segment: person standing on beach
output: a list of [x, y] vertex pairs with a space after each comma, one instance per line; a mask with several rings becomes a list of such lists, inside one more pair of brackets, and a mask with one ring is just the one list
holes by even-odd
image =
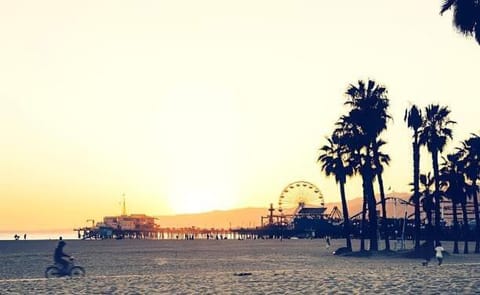
[[438, 265], [441, 265], [443, 261], [443, 251], [445, 251], [444, 247], [442, 246], [440, 242], [438, 242], [436, 247], [435, 248], [436, 255], [435, 255], [437, 259], [438, 263]]
[[424, 266], [428, 266], [428, 264], [433, 256], [433, 242], [427, 240], [422, 246], [422, 253], [425, 260], [422, 264]]
[[326, 249], [329, 249], [331, 244], [330, 243], [330, 237], [328, 236], [325, 237], [326, 245]]

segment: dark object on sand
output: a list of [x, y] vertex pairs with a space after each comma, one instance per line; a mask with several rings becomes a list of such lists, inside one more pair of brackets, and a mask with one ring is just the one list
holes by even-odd
[[234, 273], [235, 276], [248, 276], [253, 274], [249, 272], [241, 272], [239, 273]]
[[333, 252], [333, 255], [341, 255], [346, 253], [350, 253], [352, 251], [350, 250], [346, 247], [341, 247], [339, 248]]

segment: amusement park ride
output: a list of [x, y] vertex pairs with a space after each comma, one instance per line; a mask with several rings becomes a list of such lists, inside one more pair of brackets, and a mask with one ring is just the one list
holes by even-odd
[[323, 196], [320, 190], [316, 186], [309, 182], [303, 181], [298, 181], [289, 184], [283, 189], [278, 202], [278, 214], [274, 214], [275, 210], [272, 203], [270, 204], [269, 215], [260, 217], [262, 226], [270, 226], [274, 225], [281, 226], [287, 226], [292, 223], [294, 219], [301, 216], [317, 217], [323, 217], [325, 209]]
[[[303, 181], [298, 181], [290, 184], [283, 189], [279, 198], [277, 211], [270, 203], [268, 216], [261, 217], [261, 227], [245, 231], [259, 237], [282, 238], [298, 237], [303, 238], [310, 238], [326, 236], [339, 237], [343, 236], [343, 217], [341, 211], [335, 206], [327, 213], [322, 193], [316, 186], [309, 182]], [[379, 224], [385, 224], [385, 230], [379, 233], [379, 237], [387, 237], [397, 240], [394, 248], [404, 248], [405, 240], [412, 239], [414, 234], [414, 205], [411, 201], [395, 196], [389, 196], [385, 198], [386, 206], [392, 214], [385, 218], [380, 215], [381, 200], [376, 201]], [[446, 238], [450, 238], [452, 223], [452, 208], [446, 200], [441, 203], [441, 223]], [[350, 234], [354, 237], [360, 237], [362, 229], [362, 211], [350, 216], [351, 228]], [[467, 211], [470, 220], [474, 220], [473, 213], [473, 204], [467, 204]], [[426, 217], [425, 212], [421, 212], [421, 231], [425, 231]]]
[[261, 216], [261, 222], [260, 235], [290, 237], [294, 236], [303, 237], [314, 237], [314, 236], [330, 234], [334, 223], [339, 222], [342, 217], [340, 212], [337, 207], [334, 207], [329, 214], [327, 214], [323, 195], [318, 187], [311, 183], [306, 181], [296, 181], [286, 186], [282, 191], [279, 197], [278, 204], [278, 209], [276, 209], [270, 204], [268, 216]]
[[[261, 227], [254, 229], [245, 229], [245, 233], [249, 233], [261, 237], [283, 237], [287, 238], [292, 237], [305, 237], [309, 238], [327, 236], [337, 236], [339, 237], [343, 235], [343, 214], [335, 205], [328, 213], [321, 190], [310, 182], [304, 181], [296, 181], [286, 186], [282, 191], [279, 198], [277, 210], [271, 203], [268, 210], [270, 214], [261, 217]], [[379, 217], [379, 222], [386, 222], [388, 225], [388, 234], [405, 241], [406, 235], [411, 235], [413, 223], [413, 204], [406, 200], [396, 197], [389, 197], [386, 200], [389, 206], [393, 207], [393, 216], [383, 221], [383, 217]], [[361, 236], [362, 221], [361, 219], [362, 211], [350, 217], [352, 228], [351, 234], [355, 236]], [[397, 217], [397, 202], [400, 208], [398, 209], [400, 217]], [[381, 201], [377, 201], [377, 206], [380, 206]]]

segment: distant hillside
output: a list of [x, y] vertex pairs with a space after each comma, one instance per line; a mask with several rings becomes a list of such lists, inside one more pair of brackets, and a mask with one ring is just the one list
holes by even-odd
[[[259, 226], [261, 223], [261, 216], [268, 216], [268, 208], [245, 208], [220, 211], [215, 211], [203, 213], [156, 216], [158, 219], [157, 223], [162, 227], [190, 227], [192, 226], [204, 228], [225, 228], [248, 227]], [[356, 198], [348, 201], [349, 211], [351, 216], [362, 211], [362, 198]], [[411, 194], [406, 193], [390, 193], [387, 197], [393, 196], [408, 200]], [[387, 216], [393, 216], [395, 211], [393, 202], [387, 203]], [[336, 206], [341, 210], [341, 202], [326, 203], [328, 213]], [[398, 218], [403, 216], [405, 210], [403, 205], [397, 204], [396, 213]], [[408, 208], [408, 214], [413, 213], [413, 208]], [[377, 195], [377, 200], [381, 199]]]
[[173, 215], [160, 216], [156, 216], [158, 219], [157, 223], [162, 227], [189, 227], [194, 226], [204, 228], [219, 228], [249, 227], [257, 226], [261, 224], [261, 217], [268, 214], [267, 208], [242, 208], [240, 209], [235, 209], [223, 211], [214, 211], [202, 213]]

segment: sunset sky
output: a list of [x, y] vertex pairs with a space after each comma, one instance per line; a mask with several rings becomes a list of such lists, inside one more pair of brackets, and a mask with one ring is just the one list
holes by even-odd
[[[64, 228], [85, 225], [86, 219], [119, 214], [122, 194], [126, 195], [128, 212], [156, 215], [250, 207], [265, 207], [276, 202], [285, 185], [296, 180], [310, 181], [321, 189], [327, 202], [338, 201], [338, 189], [333, 179], [323, 176], [317, 163], [318, 152], [339, 116], [347, 111], [343, 105], [346, 87], [357, 80], [371, 78], [388, 88], [393, 120], [384, 136], [392, 162], [385, 172], [384, 182], [396, 192], [408, 192], [411, 179], [411, 133], [403, 121], [403, 112], [412, 102], [422, 107], [430, 103], [448, 105], [457, 124], [454, 128], [454, 139], [448, 151], [473, 132], [478, 134], [480, 47], [474, 40], [458, 34], [451, 24], [451, 12], [439, 16], [441, 1], [387, 1], [383, 0], [305, 1], [62, 1], [3, 1], [0, 5], [0, 230]], [[361, 183], [354, 179], [347, 184], [348, 198], [361, 197]], [[429, 171], [430, 159], [424, 150], [421, 170]]]

